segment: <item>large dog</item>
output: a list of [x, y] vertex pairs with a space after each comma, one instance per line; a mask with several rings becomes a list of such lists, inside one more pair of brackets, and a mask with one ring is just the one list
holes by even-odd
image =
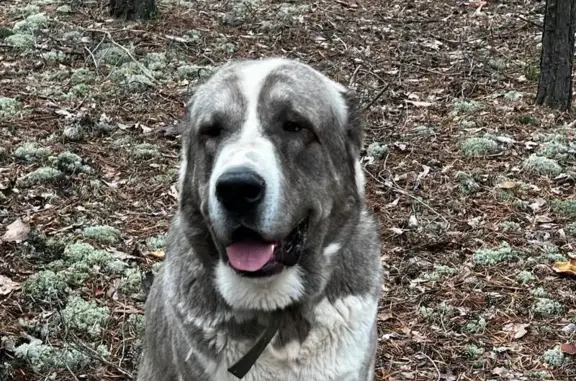
[[167, 237], [165, 264], [155, 278], [146, 303], [145, 347], [137, 381], [234, 381], [240, 378], [249, 381], [373, 381], [377, 344], [377, 308], [381, 287], [381, 266], [378, 224], [366, 208], [364, 197], [364, 177], [359, 161], [364, 132], [361, 112], [350, 91], [306, 64], [283, 58], [235, 61], [224, 65], [198, 88], [188, 104], [182, 140], [179, 207]]

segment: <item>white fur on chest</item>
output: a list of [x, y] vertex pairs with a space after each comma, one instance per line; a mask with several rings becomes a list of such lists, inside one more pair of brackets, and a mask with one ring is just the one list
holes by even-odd
[[[377, 302], [374, 297], [362, 296], [348, 296], [330, 303], [325, 299], [314, 309], [312, 327], [305, 341], [301, 343], [294, 341], [277, 350], [270, 343], [242, 381], [356, 381], [362, 365], [370, 348], [371, 332], [377, 313]], [[239, 381], [234, 376], [228, 373], [227, 368], [245, 354], [251, 348], [245, 343], [229, 340], [224, 351], [224, 361], [217, 365], [214, 380], [223, 381]]]

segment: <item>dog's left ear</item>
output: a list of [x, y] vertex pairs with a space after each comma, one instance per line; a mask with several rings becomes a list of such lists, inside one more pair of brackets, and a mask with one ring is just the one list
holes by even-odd
[[347, 119], [345, 127], [347, 136], [347, 142], [346, 142], [349, 152], [353, 158], [359, 158], [360, 152], [361, 151], [364, 137], [364, 120], [360, 102], [355, 92], [347, 89], [346, 91], [342, 93], [343, 96], [348, 109], [347, 115]]

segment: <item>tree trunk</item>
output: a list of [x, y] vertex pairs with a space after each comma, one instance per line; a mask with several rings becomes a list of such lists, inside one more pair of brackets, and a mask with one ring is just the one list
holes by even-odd
[[547, 0], [546, 4], [542, 40], [539, 86], [535, 102], [540, 105], [545, 105], [556, 109], [567, 110], [571, 108], [572, 100], [572, 75], [574, 46], [575, 42], [576, 0]]
[[155, 0], [110, 0], [110, 14], [115, 17], [127, 20], [148, 20], [155, 16], [157, 9]]

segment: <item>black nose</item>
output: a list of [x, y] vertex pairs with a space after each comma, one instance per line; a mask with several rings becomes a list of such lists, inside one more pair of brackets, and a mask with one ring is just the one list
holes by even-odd
[[250, 211], [256, 207], [264, 197], [265, 189], [265, 180], [255, 172], [247, 168], [236, 168], [226, 172], [219, 177], [216, 183], [216, 196], [226, 209], [232, 212], [241, 213], [245, 213]]

